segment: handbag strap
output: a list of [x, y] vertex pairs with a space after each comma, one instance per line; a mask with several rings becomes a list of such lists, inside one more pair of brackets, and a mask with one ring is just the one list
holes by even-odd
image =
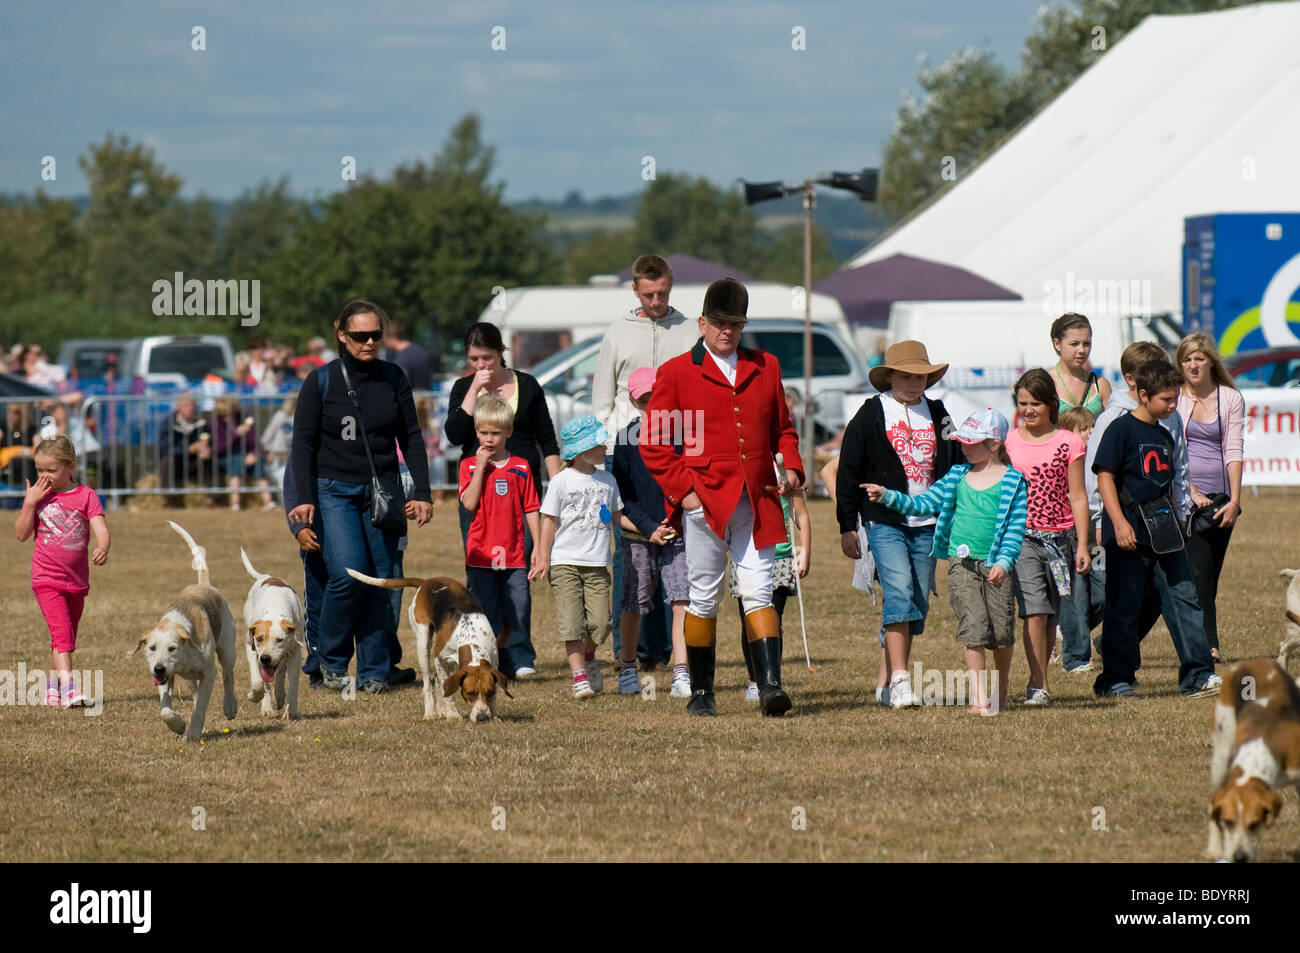
[[348, 396], [357, 411], [357, 422], [361, 432], [363, 446], [372, 475], [372, 479], [378, 480], [377, 472], [368, 443], [368, 439], [362, 418], [361, 408], [347, 371], [345, 363], [340, 359], [339, 364], [346, 386]]

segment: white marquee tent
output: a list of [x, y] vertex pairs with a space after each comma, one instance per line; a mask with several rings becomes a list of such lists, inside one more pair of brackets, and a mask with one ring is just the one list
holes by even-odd
[[1300, 2], [1263, 4], [1208, 14], [1149, 17], [1102, 56], [1097, 63], [982, 163], [965, 172], [942, 198], [912, 217], [844, 266], [853, 267], [901, 253], [952, 263], [1016, 291], [1030, 302], [1047, 298], [1066, 287], [1103, 289], [1149, 281], [1151, 310], [1181, 313], [1180, 255], [1184, 216], [1220, 212], [1291, 211], [1300, 209]]

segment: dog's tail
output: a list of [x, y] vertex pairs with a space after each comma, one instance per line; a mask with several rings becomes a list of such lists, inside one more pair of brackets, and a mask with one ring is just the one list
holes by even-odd
[[176, 522], [169, 520], [169, 524], [186, 542], [190, 549], [192, 556], [192, 568], [198, 572], [198, 584], [202, 586], [210, 586], [210, 575], [206, 560], [206, 554], [204, 548], [198, 545], [189, 533]]
[[1285, 577], [1294, 579], [1300, 572], [1300, 570], [1285, 568], [1280, 570], [1279, 575]]
[[243, 547], [241, 545], [241, 559], [245, 568], [254, 579], [259, 582], [269, 578], [269, 574], [260, 573], [253, 566]]
[[427, 581], [423, 579], [406, 577], [390, 579], [385, 579], [369, 576], [347, 567], [348, 574], [359, 581], [373, 586], [393, 589], [412, 588], [417, 588]]

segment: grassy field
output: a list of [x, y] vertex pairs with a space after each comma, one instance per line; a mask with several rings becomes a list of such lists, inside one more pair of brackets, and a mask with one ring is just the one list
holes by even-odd
[[[180, 588], [194, 580], [184, 545], [157, 510], [109, 513], [114, 542], [108, 567], [95, 569], [74, 665], [104, 671], [105, 704], [99, 717], [23, 705], [0, 709], [0, 842], [5, 859], [75, 861], [282, 860], [847, 860], [1194, 861], [1205, 847], [1212, 701], [1178, 696], [1175, 656], [1162, 624], [1147, 639], [1140, 698], [1118, 702], [1093, 699], [1090, 677], [1050, 673], [1054, 704], [986, 719], [953, 706], [894, 712], [873, 705], [878, 609], [848, 584], [852, 565], [840, 555], [831, 506], [814, 501], [814, 561], [805, 596], [815, 673], [802, 664], [796, 602], [787, 611], [786, 685], [796, 706], [785, 720], [765, 720], [742, 700], [744, 673], [734, 615], [719, 625], [719, 719], [689, 719], [661, 673], [654, 700], [608, 691], [587, 704], [571, 701], [561, 647], [548, 636], [554, 608], [546, 586], [535, 585], [534, 638], [540, 653], [540, 676], [512, 685], [515, 699], [500, 698], [501, 721], [479, 726], [423, 721], [419, 686], [350, 701], [302, 686], [300, 721], [269, 721], [246, 698], [248, 674], [242, 648], [236, 669], [241, 711], [227, 723], [215, 695], [202, 745], [189, 745], [164, 727], [142, 657], [124, 657]], [[1300, 565], [1300, 493], [1267, 489], [1247, 504], [1228, 557], [1219, 605], [1224, 652], [1232, 659], [1275, 654], [1282, 634], [1283, 567]], [[297, 550], [277, 514], [187, 509], [178, 520], [206, 547], [213, 576], [239, 621], [249, 580], [238, 560], [242, 543], [258, 567], [302, 585]], [[0, 633], [0, 668], [45, 668], [49, 640], [27, 580], [30, 544], [8, 543], [0, 601], [9, 622]], [[454, 507], [442, 505], [429, 526], [415, 531], [405, 564], [409, 575], [460, 574], [460, 550]], [[940, 567], [941, 592], [913, 655], [928, 668], [961, 668]], [[1292, 791], [1278, 823], [1264, 838], [1261, 860], [1300, 860], [1300, 817]], [[1027, 671], [1019, 645], [1011, 683], [1022, 695]], [[411, 664], [414, 640], [404, 619], [401, 634]]]

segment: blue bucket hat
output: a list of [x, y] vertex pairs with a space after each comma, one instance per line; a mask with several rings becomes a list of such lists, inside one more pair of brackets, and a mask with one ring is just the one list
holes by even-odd
[[570, 460], [582, 453], [608, 442], [612, 438], [595, 416], [583, 416], [570, 421], [561, 428], [562, 449], [561, 454], [563, 459]]

